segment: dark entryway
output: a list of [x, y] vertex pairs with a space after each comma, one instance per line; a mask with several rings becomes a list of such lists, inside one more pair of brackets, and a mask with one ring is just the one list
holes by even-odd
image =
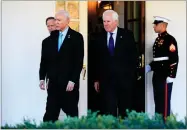
[[[145, 44], [145, 2], [143, 1], [92, 1], [88, 2], [88, 44], [95, 41], [93, 36], [99, 32], [103, 29], [102, 20], [102, 13], [107, 9], [112, 9], [119, 13], [119, 17], [121, 15], [119, 18], [120, 23], [119, 26], [123, 28], [127, 28], [132, 31], [133, 31], [137, 47], [138, 54], [137, 61], [137, 78], [136, 83], [133, 90], [134, 94], [133, 101], [133, 109], [137, 111], [138, 112], [145, 112], [145, 77], [144, 66]], [[99, 106], [100, 108], [99, 100], [100, 96], [99, 94], [95, 92], [93, 85], [92, 70], [93, 72], [92, 67], [94, 61], [91, 59], [94, 58], [94, 54], [92, 58], [92, 54], [89, 44], [88, 47], [88, 109], [95, 111], [100, 109]]]

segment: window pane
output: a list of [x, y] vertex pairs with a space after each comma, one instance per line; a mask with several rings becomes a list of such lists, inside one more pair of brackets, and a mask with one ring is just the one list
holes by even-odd
[[134, 9], [133, 16], [134, 14], [133, 18], [136, 19], [140, 17], [139, 12], [140, 14], [139, 10], [140, 12], [140, 1], [134, 1], [134, 5], [133, 6]]
[[130, 19], [132, 19], [131, 10], [132, 10], [131, 7], [131, 3], [133, 2], [129, 1], [127, 3], [127, 14], [128, 12], [127, 20]]
[[133, 28], [133, 22], [128, 22], [128, 29], [132, 31], [133, 31], [132, 28], [133, 30], [132, 26]]
[[134, 21], [133, 24], [134, 28], [133, 26], [133, 31], [136, 43], [137, 42], [141, 42], [139, 41], [140, 33], [139, 35], [140, 25], [140, 21]]

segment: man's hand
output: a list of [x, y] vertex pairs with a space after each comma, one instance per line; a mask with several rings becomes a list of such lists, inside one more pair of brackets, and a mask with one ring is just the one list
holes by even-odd
[[99, 88], [99, 82], [94, 82], [94, 87], [97, 93], [98, 92], [100, 91]]
[[40, 80], [40, 84], [39, 85], [41, 90], [45, 90], [45, 80]]
[[167, 76], [166, 82], [168, 83], [172, 83], [174, 80], [174, 78], [168, 77]]
[[150, 65], [146, 65], [145, 68], [145, 72], [147, 73], [151, 71], [151, 69]]
[[74, 88], [75, 83], [71, 81], [69, 81], [67, 86], [66, 91], [72, 91]]

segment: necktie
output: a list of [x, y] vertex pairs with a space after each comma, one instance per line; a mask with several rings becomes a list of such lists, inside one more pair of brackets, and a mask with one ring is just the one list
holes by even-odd
[[113, 36], [112, 38], [113, 33], [110, 33], [109, 44], [109, 51], [112, 57], [114, 54], [114, 41]]
[[58, 51], [59, 51], [62, 44], [62, 36], [63, 36], [62, 32], [59, 33], [58, 42]]

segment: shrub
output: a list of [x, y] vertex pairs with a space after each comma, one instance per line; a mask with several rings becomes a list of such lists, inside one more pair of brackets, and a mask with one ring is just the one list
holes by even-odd
[[177, 121], [175, 115], [172, 115], [166, 119], [164, 123], [162, 116], [158, 114], [155, 114], [155, 116], [151, 118], [145, 113], [138, 113], [134, 111], [130, 112], [128, 112], [128, 116], [127, 117], [123, 119], [121, 118], [117, 118], [110, 115], [100, 115], [99, 116], [97, 112], [92, 113], [91, 111], [88, 111], [88, 115], [80, 118], [74, 117], [75, 118], [69, 117], [68, 117], [63, 121], [56, 121], [55, 123], [49, 122], [42, 122], [38, 125], [36, 125], [35, 121], [27, 120], [23, 119], [23, 123], [13, 126], [6, 124], [7, 125], [0, 127], [3, 129], [143, 129], [141, 128], [148, 129], [165, 129], [163, 128], [172, 129], [185, 129], [186, 127], [187, 122], [187, 118], [185, 118], [185, 121]]

